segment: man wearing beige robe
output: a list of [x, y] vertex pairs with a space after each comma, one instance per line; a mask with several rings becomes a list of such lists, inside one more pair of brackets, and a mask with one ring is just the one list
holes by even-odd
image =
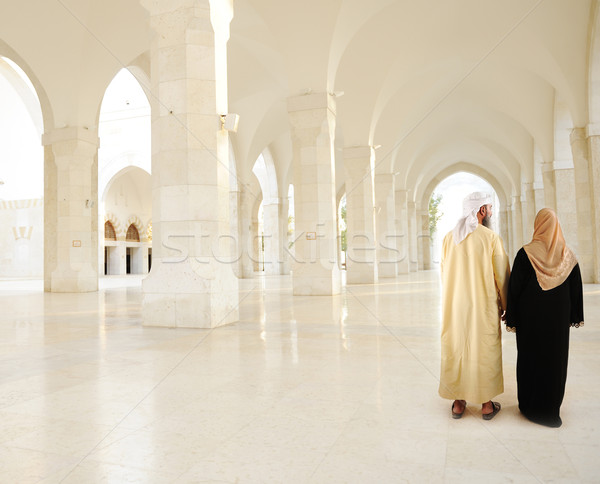
[[439, 393], [441, 397], [452, 400], [452, 418], [461, 418], [468, 402], [482, 404], [482, 417], [488, 421], [500, 411], [500, 404], [491, 400], [504, 391], [503, 381], [500, 318], [506, 307], [507, 290], [510, 271], [508, 258], [504, 250], [501, 238], [488, 227], [492, 211], [492, 198], [487, 194], [475, 191], [463, 201], [463, 216], [452, 231], [446, 235], [443, 242], [441, 264], [443, 297], [442, 308], [441, 367]]

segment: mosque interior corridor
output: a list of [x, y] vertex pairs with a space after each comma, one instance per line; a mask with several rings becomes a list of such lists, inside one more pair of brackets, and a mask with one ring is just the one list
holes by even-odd
[[159, 328], [142, 326], [140, 279], [101, 278], [99, 292], [71, 294], [43, 293], [40, 282], [0, 282], [0, 471], [0, 483], [158, 482], [274, 482], [297, 483], [470, 482], [596, 482], [600, 473], [600, 428], [599, 343], [600, 285], [585, 285], [586, 326], [571, 330], [569, 373], [562, 411], [563, 425], [559, 430], [536, 426], [521, 416], [516, 406], [514, 335], [503, 331], [505, 392], [497, 398], [503, 409], [493, 421], [483, 421], [475, 403], [461, 420], [450, 419], [450, 402], [438, 397], [440, 305], [440, 284], [438, 271], [421, 271], [370, 285], [344, 285], [340, 295], [315, 297], [292, 296], [290, 276], [265, 276], [240, 280], [240, 322], [211, 329]]
[[[600, 483], [600, 152], [600, 0], [60, 0], [0, 1], [0, 484], [175, 483], [482, 483]], [[491, 202], [491, 229], [498, 234], [510, 261], [531, 240], [537, 214], [547, 207], [557, 214], [568, 246], [576, 256], [585, 288], [585, 327], [571, 330], [570, 357], [561, 429], [539, 427], [522, 417], [517, 407], [515, 335], [502, 330], [505, 392], [497, 397], [503, 410], [486, 422], [476, 401], [461, 420], [451, 419], [451, 402], [439, 397], [441, 305], [439, 266], [443, 238], [465, 214], [464, 197], [482, 191]]]

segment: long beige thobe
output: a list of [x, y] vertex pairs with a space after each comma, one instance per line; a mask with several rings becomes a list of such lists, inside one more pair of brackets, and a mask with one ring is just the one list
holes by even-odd
[[439, 395], [448, 399], [463, 399], [473, 403], [485, 403], [504, 391], [502, 365], [500, 314], [505, 309], [510, 271], [508, 258], [504, 250], [501, 238], [497, 234], [480, 224], [476, 229], [457, 245], [451, 232], [443, 239], [441, 264], [443, 297], [442, 308], [441, 364]]

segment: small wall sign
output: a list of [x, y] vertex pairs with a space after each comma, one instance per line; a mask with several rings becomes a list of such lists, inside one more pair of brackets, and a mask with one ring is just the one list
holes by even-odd
[[307, 232], [306, 235], [306, 239], [309, 240], [316, 240], [316, 232]]
[[81, 247], [81, 240], [73, 240], [72, 245], [74, 247]]

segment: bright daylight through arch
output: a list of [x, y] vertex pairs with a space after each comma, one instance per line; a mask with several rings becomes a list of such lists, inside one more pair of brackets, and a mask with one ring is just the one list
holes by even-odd
[[432, 196], [441, 195], [441, 200], [438, 207], [438, 213], [442, 215], [437, 224], [436, 230], [433, 234], [432, 239], [433, 250], [432, 255], [432, 262], [438, 266], [440, 261], [441, 245], [444, 236], [454, 227], [458, 220], [462, 215], [462, 201], [468, 194], [477, 191], [489, 192], [494, 198], [492, 222], [492, 230], [498, 233], [500, 226], [499, 222], [500, 210], [498, 198], [496, 193], [492, 186], [484, 179], [476, 175], [465, 172], [458, 172], [446, 178], [435, 187]]

